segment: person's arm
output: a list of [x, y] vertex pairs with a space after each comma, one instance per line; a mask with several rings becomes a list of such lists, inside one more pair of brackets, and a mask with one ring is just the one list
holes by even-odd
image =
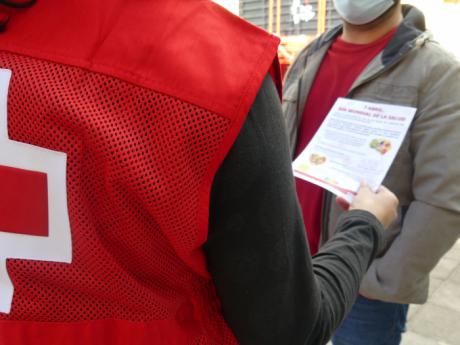
[[222, 304], [224, 316], [242, 345], [325, 344], [355, 300], [360, 281], [371, 261], [377, 253], [383, 229], [378, 220], [370, 213], [363, 211], [349, 211], [338, 223], [338, 234], [319, 253], [312, 261], [307, 245], [304, 227], [297, 201], [286, 135], [284, 129], [280, 103], [271, 79], [267, 76], [237, 140], [220, 169], [214, 181], [211, 202], [209, 236], [205, 247], [209, 270], [212, 275]]
[[[413, 165], [412, 191], [414, 199], [410, 204], [404, 218], [401, 231], [384, 255], [373, 262], [363, 281], [362, 292], [372, 298], [401, 303], [424, 303], [428, 296], [429, 274], [446, 252], [455, 244], [460, 234], [460, 73], [460, 64], [433, 43], [428, 43], [433, 54], [430, 62], [432, 66], [424, 66], [426, 75], [420, 89], [416, 118], [410, 130]], [[420, 289], [421, 285], [427, 289]]]

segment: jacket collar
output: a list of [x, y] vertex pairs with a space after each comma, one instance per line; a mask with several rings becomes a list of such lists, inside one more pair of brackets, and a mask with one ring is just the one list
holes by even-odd
[[[384, 66], [388, 65], [411, 49], [415, 40], [426, 31], [424, 14], [420, 10], [410, 5], [403, 5], [402, 8], [404, 18], [393, 38], [384, 50], [382, 56], [382, 62]], [[326, 45], [330, 45], [342, 32], [343, 26], [339, 25], [329, 30], [314, 41], [308, 52], [308, 55], [312, 55]]]

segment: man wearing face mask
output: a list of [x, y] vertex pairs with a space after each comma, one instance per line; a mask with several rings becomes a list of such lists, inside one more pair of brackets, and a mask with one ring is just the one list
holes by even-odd
[[[294, 158], [305, 148], [339, 96], [358, 100], [416, 107], [417, 112], [408, 134], [384, 182], [401, 200], [399, 216], [387, 234], [386, 250], [372, 263], [362, 283], [359, 296], [351, 312], [334, 337], [334, 345], [399, 344], [405, 325], [409, 303], [421, 304], [427, 300], [430, 272], [442, 256], [458, 239], [460, 228], [460, 188], [458, 182], [460, 175], [460, 136], [460, 69], [459, 64], [436, 43], [425, 30], [423, 13], [413, 7], [400, 4], [400, 0], [334, 0], [335, 7], [343, 20], [343, 25], [330, 30], [314, 41], [301, 52], [286, 76], [283, 99], [283, 110], [291, 143], [291, 152]], [[315, 253], [332, 235], [334, 225], [341, 211], [334, 201], [331, 194], [307, 182], [296, 180], [297, 190], [304, 217], [311, 251]]]

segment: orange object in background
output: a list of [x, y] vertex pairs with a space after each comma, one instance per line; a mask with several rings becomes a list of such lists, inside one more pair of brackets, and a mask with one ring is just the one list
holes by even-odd
[[340, 22], [339, 17], [334, 8], [332, 0], [213, 0], [249, 21], [258, 26], [280, 37], [281, 41], [278, 53], [280, 60], [281, 73], [283, 77], [299, 52], [317, 36]]
[[[239, 15], [254, 24], [280, 37], [282, 41], [278, 53], [280, 61], [282, 76], [284, 76], [286, 72], [300, 51], [303, 48], [316, 37], [327, 29], [338, 24], [338, 15], [333, 8], [332, 0], [239, 0]], [[214, 0], [222, 3], [224, 0]]]
[[281, 43], [278, 50], [278, 55], [280, 60], [281, 74], [283, 79], [289, 67], [293, 62], [298, 53], [315, 38], [315, 36], [301, 35], [297, 35], [295, 36], [287, 36], [281, 37]]

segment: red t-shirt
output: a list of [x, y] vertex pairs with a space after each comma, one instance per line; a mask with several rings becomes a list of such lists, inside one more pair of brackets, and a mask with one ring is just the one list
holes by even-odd
[[[295, 154], [296, 158], [311, 140], [338, 97], [346, 97], [353, 83], [364, 69], [371, 61], [389, 42], [396, 31], [395, 28], [371, 44], [356, 44], [348, 43], [339, 38], [334, 42], [328, 51], [321, 65], [308, 97], [304, 110], [298, 133], [298, 140]], [[321, 215], [323, 192], [322, 188], [300, 179], [296, 179], [297, 192], [303, 215], [308, 239], [312, 255], [316, 254], [319, 246], [321, 223]]]

